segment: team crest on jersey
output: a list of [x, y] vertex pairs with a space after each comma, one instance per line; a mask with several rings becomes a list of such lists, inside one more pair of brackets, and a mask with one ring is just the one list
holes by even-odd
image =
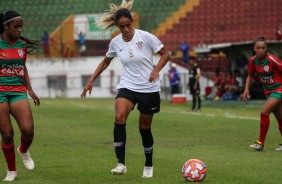
[[18, 52], [19, 56], [22, 57], [24, 56], [24, 51], [21, 49], [19, 49]]
[[138, 41], [136, 44], [138, 49], [141, 50], [143, 49], [144, 45], [145, 44], [141, 41]]
[[269, 66], [267, 64], [265, 67], [264, 65], [264, 69], [267, 73], [269, 70]]

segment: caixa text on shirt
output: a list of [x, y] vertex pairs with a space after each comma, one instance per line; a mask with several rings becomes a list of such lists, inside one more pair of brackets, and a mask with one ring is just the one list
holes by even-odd
[[267, 84], [265, 83], [269, 84], [274, 82], [273, 77], [274, 76], [262, 76], [264, 77], [260, 77], [261, 82]]
[[13, 75], [24, 76], [24, 67], [25, 66], [16, 64], [12, 65], [8, 65], [4, 64], [1, 67], [1, 71], [0, 69], [1, 75]]

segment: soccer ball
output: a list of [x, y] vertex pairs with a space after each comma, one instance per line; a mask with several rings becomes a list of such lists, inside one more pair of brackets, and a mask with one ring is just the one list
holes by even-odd
[[191, 159], [187, 161], [186, 161], [182, 168], [182, 175], [186, 181], [195, 182], [200, 182], [204, 180], [206, 176], [206, 172], [207, 170], [206, 166], [201, 160], [197, 159]]

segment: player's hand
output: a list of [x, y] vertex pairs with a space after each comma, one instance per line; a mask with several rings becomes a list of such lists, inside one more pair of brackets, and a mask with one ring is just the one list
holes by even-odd
[[149, 82], [153, 83], [154, 82], [158, 80], [159, 78], [159, 73], [154, 71], [155, 70], [153, 70], [150, 75]]
[[247, 101], [249, 96], [249, 90], [247, 89], [245, 89], [242, 97], [244, 101]]
[[35, 94], [33, 90], [28, 90], [28, 92], [31, 98], [33, 99], [35, 106], [39, 106], [40, 105], [40, 101], [39, 97]]
[[91, 96], [92, 90], [92, 84], [93, 82], [92, 81], [88, 81], [84, 88], [84, 89], [80, 96], [81, 98], [85, 98], [86, 96], [87, 91], [89, 91], [89, 95]]

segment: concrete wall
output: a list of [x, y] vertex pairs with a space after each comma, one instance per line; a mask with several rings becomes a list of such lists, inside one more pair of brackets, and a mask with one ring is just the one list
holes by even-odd
[[[27, 59], [27, 66], [32, 86], [34, 90], [41, 98], [45, 98], [49, 97], [53, 98], [60, 97], [75, 98], [79, 98], [81, 93], [83, 89], [82, 78], [83, 75], [92, 75], [92, 74], [99, 64], [102, 61], [103, 57], [87, 57], [83, 58], [63, 59], [50, 60], [52, 59]], [[94, 87], [91, 97], [98, 98], [104, 98], [115, 97], [116, 93], [116, 87], [119, 81], [120, 73], [121, 75], [122, 66], [119, 60], [115, 58], [109, 66], [101, 75], [101, 87]], [[50, 88], [48, 88], [48, 76], [53, 76], [55, 75], [65, 75], [67, 83], [65, 90]], [[182, 76], [182, 93], [187, 94], [188, 100], [190, 97], [189, 93], [186, 88], [188, 72], [186, 68], [178, 67], [179, 70]], [[162, 82], [162, 89], [168, 88], [169, 86], [167, 75], [169, 68], [169, 62], [163, 69], [160, 74]], [[207, 84], [207, 80], [205, 78], [201, 78], [201, 90], [204, 94], [204, 89]], [[164, 93], [168, 90], [161, 92], [162, 98], [169, 99], [170, 95]], [[157, 63], [159, 59], [159, 56], [154, 56], [154, 63]]]

